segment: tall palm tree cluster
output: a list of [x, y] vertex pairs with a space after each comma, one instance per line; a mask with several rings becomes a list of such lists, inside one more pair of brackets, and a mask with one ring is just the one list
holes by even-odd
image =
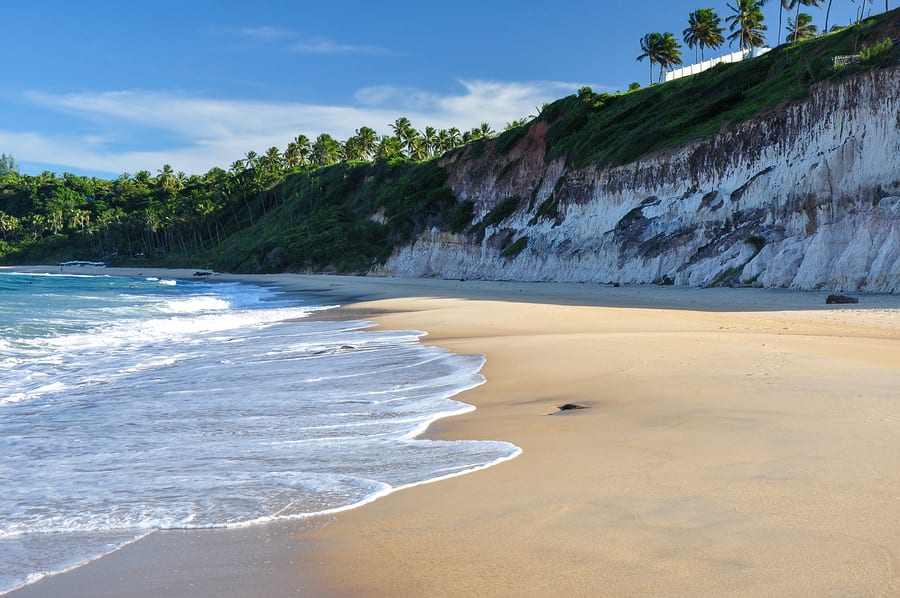
[[[355, 134], [342, 143], [325, 132], [312, 141], [304, 134], [299, 135], [288, 143], [283, 153], [274, 145], [261, 155], [251, 150], [244, 158], [231, 164], [232, 172], [256, 171], [263, 179], [267, 174], [276, 175], [302, 167], [322, 167], [345, 161], [356, 161], [391, 160], [397, 158], [406, 158], [423, 161], [471, 142], [496, 136], [495, 132], [487, 122], [464, 133], [455, 127], [438, 130], [429, 125], [422, 131], [416, 130], [407, 117], [400, 117], [390, 125], [393, 135], [380, 135], [372, 128], [365, 126], [357, 129]], [[507, 129], [525, 124], [523, 120], [507, 124]]]
[[650, 69], [650, 84], [653, 84], [653, 68], [655, 64], [660, 64], [659, 81], [662, 82], [664, 69], [673, 67], [682, 64], [680, 44], [671, 32], [661, 33], [653, 32], [645, 35], [641, 40], [641, 46], [642, 54], [638, 56], [636, 60], [641, 61], [645, 58], [649, 59]]
[[[148, 170], [124, 174], [113, 181], [67, 174], [61, 177], [49, 171], [37, 176], [19, 174], [13, 156], [0, 155], [0, 259], [18, 249], [42, 246], [64, 236], [90, 245], [94, 256], [181, 253], [187, 255], [206, 251], [243, 226], [253, 226], [257, 218], [285, 201], [277, 193], [277, 184], [293, 173], [314, 173], [317, 169], [343, 162], [378, 161], [388, 163], [396, 159], [424, 161], [471, 142], [497, 136], [488, 122], [465, 132], [452, 128], [439, 130], [429, 126], [418, 132], [405, 116], [391, 124], [392, 134], [380, 135], [371, 127], [361, 127], [343, 143], [325, 132], [312, 140], [302, 133], [288, 143], [283, 152], [274, 145], [260, 155], [254, 150], [232, 163], [229, 170], [214, 168], [204, 175], [186, 175], [166, 163], [154, 175]], [[507, 130], [527, 124], [528, 118], [507, 123]]]
[[[688, 26], [683, 32], [684, 43], [695, 52], [699, 61], [705, 60], [704, 49], [718, 49], [727, 39], [730, 44], [737, 44], [742, 51], [764, 46], [766, 28], [762, 9], [770, 0], [736, 0], [734, 4], [726, 4], [732, 13], [725, 18], [730, 34], [725, 38], [721, 19], [712, 8], [702, 8], [689, 13]], [[653, 68], [657, 63], [660, 67], [659, 82], [663, 79], [663, 70], [682, 64], [680, 43], [671, 32], [661, 33], [648, 33], [640, 39], [641, 54], [637, 57], [637, 61], [650, 60], [650, 83], [653, 84]], [[779, 0], [778, 41], [780, 45], [784, 11], [794, 12], [793, 18], [787, 17], [787, 41], [792, 43], [816, 36], [819, 31], [810, 14], [801, 12], [801, 6], [821, 8], [824, 0]], [[857, 22], [865, 17], [867, 4], [874, 4], [874, 0], [850, 0], [859, 4], [856, 17]], [[832, 0], [828, 0], [823, 31], [827, 31]], [[888, 0], [885, 0], [885, 12], [889, 11]]]

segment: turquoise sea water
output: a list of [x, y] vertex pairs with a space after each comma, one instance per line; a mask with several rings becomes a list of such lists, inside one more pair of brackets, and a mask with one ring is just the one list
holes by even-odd
[[420, 344], [418, 331], [370, 331], [366, 322], [309, 319], [310, 312], [328, 308], [254, 285], [102, 276], [38, 275], [0, 272], [0, 502], [0, 593], [88, 561], [158, 529], [236, 526], [350, 508], [396, 489], [471, 471], [514, 457], [520, 450], [506, 442], [445, 442], [414, 439], [434, 419], [472, 409], [450, 397], [481, 382], [481, 356], [461, 356]]

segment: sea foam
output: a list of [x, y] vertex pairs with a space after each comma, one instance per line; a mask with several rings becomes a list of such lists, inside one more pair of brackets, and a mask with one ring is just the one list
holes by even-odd
[[518, 455], [519, 449], [503, 441], [451, 442], [417, 439], [433, 420], [473, 409], [450, 398], [485, 381], [479, 373], [484, 357], [458, 355], [419, 343], [422, 332], [373, 330], [368, 322], [312, 320], [306, 316], [319, 307], [251, 285], [186, 281], [170, 286], [140, 279], [58, 276], [12, 280], [0, 274], [0, 301], [10, 308], [0, 314], [2, 362], [17, 364], [0, 372], [0, 454], [9, 455], [0, 471], [4, 486], [0, 499], [0, 592], [78, 565], [159, 529], [243, 526], [276, 519], [301, 518], [353, 508], [399, 489], [487, 467]]

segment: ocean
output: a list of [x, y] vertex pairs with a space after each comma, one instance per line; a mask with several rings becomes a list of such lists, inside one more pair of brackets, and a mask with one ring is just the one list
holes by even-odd
[[0, 273], [0, 516], [0, 594], [90, 561], [157, 530], [238, 526], [329, 513], [358, 506], [398, 489], [477, 470], [517, 456], [519, 448], [500, 441], [440, 441], [416, 439], [433, 420], [473, 409], [451, 397], [482, 383], [483, 356], [459, 355], [420, 343], [422, 332], [373, 330], [367, 321], [327, 320], [331, 307], [314, 298], [243, 283], [106, 276], [94, 275]]

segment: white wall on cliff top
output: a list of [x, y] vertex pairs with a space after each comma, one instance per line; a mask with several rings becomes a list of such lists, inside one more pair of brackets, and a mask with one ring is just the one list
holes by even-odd
[[[458, 158], [446, 165], [451, 174], [448, 183], [460, 200], [472, 200], [476, 206], [476, 221], [509, 196], [522, 197], [518, 211], [496, 227], [489, 227], [483, 239], [431, 230], [393, 255], [385, 266], [386, 273], [403, 276], [585, 282], [652, 283], [668, 278], [677, 284], [707, 285], [725, 282], [752, 283], [773, 287], [900, 292], [900, 68], [869, 72], [838, 84], [822, 83], [811, 89], [808, 99], [766, 119], [748, 122], [703, 140], [652, 155], [621, 167], [566, 170], [561, 160], [546, 164], [543, 136], [547, 126], [539, 122], [508, 156], [495, 157], [491, 151], [476, 159]], [[535, 209], [554, 192], [559, 200], [558, 218], [533, 220]], [[528, 245], [517, 257], [501, 257], [503, 239], [514, 240], [527, 235]]]

